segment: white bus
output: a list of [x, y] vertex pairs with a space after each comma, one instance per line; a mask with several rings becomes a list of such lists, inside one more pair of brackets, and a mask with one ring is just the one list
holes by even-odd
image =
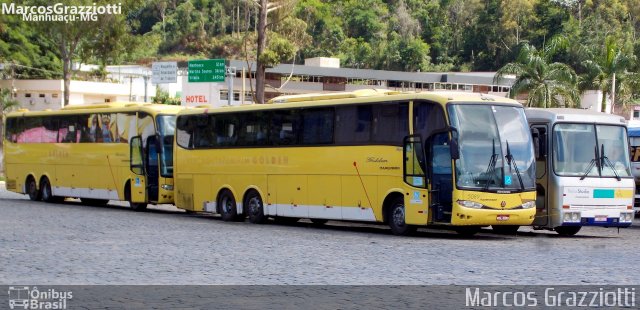
[[534, 134], [534, 144], [538, 150], [536, 162], [537, 195], [536, 204], [537, 212], [533, 224], [534, 228], [554, 230], [560, 235], [574, 235], [584, 226], [627, 227], [631, 225], [633, 218], [634, 181], [631, 171], [629, 156], [629, 147], [625, 120], [620, 116], [584, 110], [570, 109], [527, 109], [525, 113]]

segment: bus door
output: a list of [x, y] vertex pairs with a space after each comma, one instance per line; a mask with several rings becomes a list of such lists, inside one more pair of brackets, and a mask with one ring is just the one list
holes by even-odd
[[143, 203], [147, 202], [146, 195], [146, 183], [144, 156], [142, 138], [139, 136], [135, 136], [130, 139], [130, 170], [135, 174], [130, 180], [130, 202], [135, 203]]
[[434, 220], [437, 222], [451, 222], [453, 182], [452, 171], [452, 162], [450, 146], [448, 145], [449, 137], [449, 132], [444, 132], [433, 135], [427, 144], [427, 152], [431, 168], [429, 171], [429, 178], [431, 181], [430, 199], [434, 214]]
[[554, 175], [549, 172], [550, 167], [548, 166], [551, 159], [548, 155], [548, 140], [550, 137], [548, 134], [548, 125], [544, 124], [533, 124], [531, 126], [533, 137], [533, 142], [536, 149], [536, 216], [533, 225], [536, 226], [544, 226], [548, 224], [549, 215], [552, 210], [549, 210], [550, 205], [548, 192], [550, 180], [548, 179]]
[[148, 200], [153, 202], [158, 201], [159, 181], [159, 167], [158, 140], [156, 136], [149, 136], [146, 142], [144, 156], [145, 154], [145, 167], [147, 186], [147, 190]]

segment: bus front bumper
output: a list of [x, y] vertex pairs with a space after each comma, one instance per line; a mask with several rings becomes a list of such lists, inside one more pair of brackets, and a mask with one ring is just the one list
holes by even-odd
[[531, 225], [535, 217], [536, 211], [535, 207], [527, 209], [505, 209], [501, 210], [493, 209], [479, 209], [467, 208], [460, 206], [454, 206], [452, 212], [451, 224], [455, 226], [477, 226], [500, 225], [518, 225], [520, 226]]

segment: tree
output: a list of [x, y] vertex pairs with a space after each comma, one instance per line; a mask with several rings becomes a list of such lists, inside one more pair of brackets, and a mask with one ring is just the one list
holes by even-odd
[[[63, 99], [64, 105], [69, 105], [70, 89], [69, 91], [72, 72], [72, 61], [87, 55], [99, 46], [100, 48], [97, 52], [106, 59], [112, 56], [111, 51], [117, 50], [119, 45], [111, 44], [120, 40], [123, 33], [119, 27], [125, 27], [124, 19], [127, 12], [132, 6], [133, 1], [127, 0], [123, 0], [118, 13], [116, 6], [110, 0], [98, 0], [94, 1], [82, 0], [71, 0], [65, 2], [65, 6], [78, 6], [87, 5], [110, 6], [112, 14], [96, 14], [97, 20], [90, 19], [86, 20], [79, 19], [74, 21], [67, 22], [63, 21], [39, 21], [37, 24], [38, 29], [41, 33], [46, 34], [46, 38], [52, 45], [57, 47], [60, 59], [62, 60], [62, 66], [64, 85], [64, 92]], [[39, 5], [49, 5], [49, 1], [38, 1], [32, 3]], [[108, 32], [108, 38], [103, 37], [107, 34], [103, 33], [101, 29], [109, 29]], [[105, 44], [100, 42], [107, 39]]]
[[496, 76], [497, 81], [510, 74], [516, 75], [516, 79], [509, 93], [511, 98], [521, 94], [527, 94], [527, 107], [576, 107], [579, 103], [579, 93], [577, 87], [577, 76], [574, 70], [565, 63], [551, 62], [554, 54], [566, 47], [566, 39], [556, 36], [542, 50], [538, 50], [527, 42], [521, 44], [519, 54], [515, 61], [507, 64], [497, 71]]
[[[604, 113], [605, 110], [607, 97], [611, 100], [612, 106], [615, 106], [617, 92], [631, 88], [628, 83], [633, 83], [633, 80], [627, 71], [633, 64], [634, 56], [626, 53], [618, 47], [616, 40], [612, 37], [607, 37], [603, 49], [598, 53], [591, 53], [591, 57], [583, 62], [586, 73], [581, 76], [579, 85], [581, 90], [596, 89], [602, 91], [603, 95], [602, 99], [601, 108]], [[621, 81], [616, 85], [617, 80]]]
[[4, 136], [3, 127], [4, 129], [3, 122], [5, 114], [16, 108], [20, 107], [19, 102], [13, 98], [12, 90], [8, 89], [0, 89], [0, 106], [2, 114], [0, 118], [0, 146]]
[[[268, 14], [275, 11], [292, 5], [293, 3], [288, 0], [271, 1], [263, 0], [253, 0], [258, 7], [258, 20], [256, 29], [258, 34], [257, 43], [256, 78], [256, 103], [265, 103], [264, 93], [265, 87], [266, 68], [274, 64], [274, 60], [280, 58], [274, 50], [268, 50], [267, 31], [268, 27], [283, 20], [285, 16], [268, 24]], [[276, 47], [282, 51], [285, 50], [290, 50], [287, 46], [287, 44], [281, 40], [277, 40]]]

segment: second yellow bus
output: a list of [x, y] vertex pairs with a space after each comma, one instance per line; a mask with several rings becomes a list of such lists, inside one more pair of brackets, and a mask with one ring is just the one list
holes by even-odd
[[532, 224], [535, 213], [535, 159], [529, 130], [522, 106], [510, 99], [472, 93], [437, 92], [423, 93], [405, 93], [371, 90], [355, 92], [278, 97], [263, 105], [184, 110], [178, 115], [175, 154], [176, 206], [186, 210], [219, 213], [225, 221], [241, 220], [248, 216], [250, 222], [263, 223], [269, 217], [288, 221], [306, 218], [320, 224], [330, 220], [350, 220], [388, 223], [394, 234], [405, 235], [424, 225], [454, 226], [460, 233], [473, 234], [482, 226], [509, 227]]

